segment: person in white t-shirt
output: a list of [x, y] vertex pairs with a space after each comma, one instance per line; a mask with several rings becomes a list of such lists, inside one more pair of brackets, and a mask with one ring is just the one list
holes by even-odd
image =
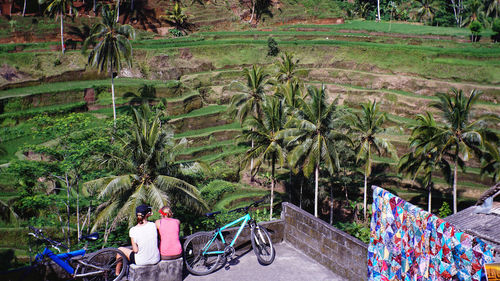
[[[146, 205], [141, 205], [136, 208], [137, 225], [133, 227], [129, 230], [129, 234], [131, 241], [132, 249], [125, 247], [119, 247], [118, 249], [122, 251], [127, 257], [129, 261], [129, 264], [144, 265], [155, 264], [160, 261], [160, 255], [158, 245], [157, 229], [155, 223], [148, 221], [148, 217], [152, 215], [151, 208]], [[118, 262], [116, 270], [118, 273], [121, 268], [121, 262]]]

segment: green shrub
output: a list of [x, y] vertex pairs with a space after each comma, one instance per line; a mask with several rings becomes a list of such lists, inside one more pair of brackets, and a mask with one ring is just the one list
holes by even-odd
[[231, 192], [235, 191], [235, 187], [234, 184], [226, 181], [220, 180], [215, 180], [206, 185], [200, 190], [202, 198], [210, 205], [208, 206], [212, 206], [220, 200], [225, 193]]
[[182, 31], [181, 31], [177, 29], [170, 29], [169, 32], [171, 34], [175, 37], [182, 37], [183, 35]]
[[1, 114], [0, 115], [0, 121], [8, 118], [11, 119], [25, 119], [30, 118], [43, 113], [48, 115], [61, 114], [72, 112], [76, 110], [84, 108], [86, 106], [86, 102], [78, 102], [74, 103], [59, 105], [35, 108], [27, 110], [23, 110]]
[[498, 19], [495, 19], [492, 25], [492, 29], [493, 33], [491, 37], [494, 42], [500, 42], [500, 18], [496, 18]]
[[452, 212], [448, 203], [447, 202], [443, 202], [443, 203], [439, 210], [439, 217], [443, 218], [449, 216]]
[[280, 51], [278, 47], [278, 45], [276, 41], [271, 37], [269, 37], [267, 42], [268, 48], [268, 56], [277, 56]]
[[481, 32], [482, 28], [482, 24], [477, 21], [473, 21], [469, 26], [469, 28], [471, 32], [472, 36], [471, 35], [471, 40], [472, 42], [476, 42], [479, 40], [479, 36]]

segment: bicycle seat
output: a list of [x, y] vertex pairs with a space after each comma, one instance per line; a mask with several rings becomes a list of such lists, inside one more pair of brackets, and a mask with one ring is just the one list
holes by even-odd
[[221, 213], [221, 211], [215, 211], [217, 212], [206, 213], [205, 216], [210, 217], [208, 218], [213, 217], [216, 215]]
[[83, 240], [84, 239], [88, 241], [94, 241], [98, 239], [99, 237], [99, 233], [95, 232], [93, 233], [92, 233], [88, 235], [80, 237], [80, 240]]

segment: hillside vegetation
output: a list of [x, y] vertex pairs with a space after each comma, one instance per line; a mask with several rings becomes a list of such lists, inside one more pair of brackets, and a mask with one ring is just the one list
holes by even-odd
[[[0, 18], [0, 188], [0, 197], [5, 213], [15, 212], [19, 217], [5, 215], [0, 224], [0, 236], [7, 237], [0, 247], [16, 249], [16, 255], [27, 257], [28, 241], [14, 243], [16, 237], [25, 236], [25, 225], [32, 224], [47, 227], [61, 240], [68, 239], [75, 248], [75, 232], [89, 232], [90, 222], [83, 223], [84, 217], [93, 223], [97, 218], [94, 209], [107, 201], [84, 183], [122, 172], [105, 157], [115, 154], [130, 161], [119, 141], [126, 139], [134, 125], [133, 109], [148, 102], [159, 116], [153, 118], [145, 113], [145, 120], [158, 120], [168, 131], [169, 142], [182, 145], [164, 153], [158, 174], [170, 172], [195, 187], [210, 210], [227, 210], [241, 206], [269, 194], [272, 186], [275, 193], [275, 218], [281, 201], [290, 201], [311, 212], [315, 209], [314, 172], [308, 177], [288, 163], [274, 166], [271, 161], [263, 161], [253, 178], [248, 155], [253, 143], [247, 136], [252, 133], [230, 111], [234, 97], [246, 91], [246, 71], [257, 65], [271, 76], [276, 75], [281, 56], [291, 53], [296, 63], [294, 77], [300, 81], [304, 96], [308, 87], [325, 88], [327, 104], [336, 101], [344, 124], [350, 114], [362, 114], [365, 103], [374, 102], [388, 117], [379, 136], [390, 141], [399, 158], [410, 151], [411, 126], [419, 124], [414, 117], [429, 111], [440, 126], [446, 122], [439, 110], [431, 105], [440, 100], [436, 93], [450, 93], [451, 89], [461, 90], [468, 96], [474, 89], [482, 93], [474, 106], [471, 121], [483, 114], [500, 115], [500, 44], [496, 42], [495, 11], [489, 12], [489, 1], [483, 3], [484, 16], [474, 18], [469, 8], [463, 7], [464, 22], [458, 24], [448, 3], [437, 1], [442, 9], [433, 9], [431, 14], [419, 13], [419, 1], [381, 1], [381, 18], [377, 23], [377, 1], [356, 1], [352, 2], [296, 0], [264, 1], [252, 17], [252, 1], [210, 1], [181, 1], [187, 24], [164, 20], [160, 15], [173, 8], [172, 1], [135, 1], [137, 12], [131, 13], [128, 2], [122, 1], [120, 23], [130, 23], [136, 30], [135, 40], [131, 40], [132, 65], [123, 67], [113, 80], [118, 119], [113, 123], [111, 80], [106, 72], [98, 73], [88, 62], [88, 51], [82, 55], [80, 38], [67, 32], [72, 27], [82, 28], [100, 21], [89, 7], [79, 6], [79, 16], [65, 18], [66, 52], [61, 52], [58, 22], [36, 13], [35, 2], [28, 5], [29, 16], [21, 17], [19, 7], [12, 9], [16, 15]], [[332, 224], [341, 221], [354, 230], [360, 221], [368, 224], [362, 215], [365, 160], [356, 161], [354, 146], [344, 142], [338, 149], [345, 162], [331, 175], [322, 163], [319, 173], [319, 216]], [[411, 178], [398, 171], [398, 160], [386, 153], [374, 155], [369, 184], [377, 184], [422, 207], [427, 209], [427, 192], [422, 172]], [[471, 157], [464, 170], [458, 169], [458, 209], [473, 205], [482, 193], [495, 183], [495, 173], [484, 172], [485, 159]], [[452, 185], [437, 168], [432, 173], [432, 211], [444, 215], [450, 214], [442, 203], [452, 205]], [[183, 220], [182, 235], [213, 227], [213, 221], [204, 219], [188, 205], [173, 202], [175, 214]], [[106, 244], [116, 246], [127, 242], [127, 222], [112, 226], [110, 221], [101, 225], [99, 230], [108, 233]], [[476, 20], [481, 22], [480, 40], [471, 40], [469, 24]], [[276, 83], [263, 86], [264, 96], [273, 96]], [[269, 219], [268, 207], [263, 206], [257, 213], [259, 219]], [[494, 134], [500, 134], [498, 122], [487, 123]], [[346, 135], [349, 130], [348, 126], [341, 128]]]

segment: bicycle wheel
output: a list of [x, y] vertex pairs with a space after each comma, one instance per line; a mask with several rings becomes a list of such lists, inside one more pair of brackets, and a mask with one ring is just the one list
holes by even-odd
[[275, 250], [270, 237], [266, 229], [261, 226], [257, 225], [251, 229], [251, 242], [253, 249], [254, 253], [255, 253], [260, 264], [265, 265], [269, 265], [274, 261], [275, 255]]
[[[81, 273], [86, 274], [96, 273], [82, 278], [86, 281], [115, 281], [119, 280], [126, 274], [128, 265], [128, 260], [125, 254], [119, 250], [114, 248], [104, 248], [91, 255], [85, 262], [92, 266], [84, 266]], [[122, 265], [118, 275], [116, 273], [116, 267], [118, 263], [117, 255], [122, 261]]]
[[198, 232], [189, 237], [184, 243], [183, 248], [186, 267], [189, 272], [195, 275], [205, 275], [215, 271], [223, 254], [203, 254], [204, 251], [223, 251], [224, 248], [221, 242], [217, 239], [211, 242], [214, 236], [212, 233], [204, 232]]

